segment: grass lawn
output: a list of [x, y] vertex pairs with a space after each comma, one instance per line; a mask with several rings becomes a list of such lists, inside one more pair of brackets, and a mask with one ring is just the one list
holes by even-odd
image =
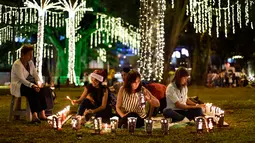
[[[188, 126], [181, 128], [171, 128], [168, 135], [164, 136], [161, 131], [154, 131], [152, 135], [146, 135], [143, 130], [136, 131], [132, 136], [125, 130], [118, 130], [116, 134], [91, 135], [92, 131], [83, 127], [77, 133], [73, 131], [70, 124], [65, 124], [62, 131], [55, 131], [49, 127], [47, 123], [43, 122], [38, 125], [28, 123], [24, 120], [22, 120], [7, 122], [11, 97], [11, 96], [4, 95], [0, 96], [0, 143], [11, 142], [84, 142], [99, 142], [103, 143], [110, 142], [130, 142], [143, 143], [172, 142], [176, 143], [181, 142], [202, 142], [200, 143], [209, 142], [241, 142], [239, 143], [248, 142], [255, 142], [255, 101], [255, 89], [251, 88], [211, 88], [211, 89], [203, 87], [189, 87], [189, 96], [199, 96], [202, 101], [206, 102], [210, 102], [226, 111], [225, 112], [225, 121], [231, 125], [225, 128], [215, 128], [214, 133], [209, 133], [197, 134], [196, 131], [195, 126]], [[54, 113], [58, 112], [70, 103], [69, 101], [64, 99], [67, 95], [74, 99], [82, 93], [82, 89], [76, 89], [65, 89], [56, 92], [57, 96], [57, 101], [55, 105]], [[77, 106], [72, 106], [71, 108], [72, 112], [77, 110]], [[83, 136], [79, 139], [77, 138], [77, 134]]]

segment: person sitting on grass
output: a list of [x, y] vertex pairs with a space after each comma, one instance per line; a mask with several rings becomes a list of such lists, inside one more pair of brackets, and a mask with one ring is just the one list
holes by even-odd
[[106, 74], [104, 70], [95, 70], [94, 72], [90, 74], [91, 82], [91, 83], [84, 87], [84, 90], [82, 94], [78, 100], [73, 100], [73, 103], [80, 103], [77, 114], [85, 117], [88, 122], [89, 118], [89, 115], [94, 114], [95, 114], [95, 117], [102, 117], [103, 122], [109, 122], [109, 119], [112, 115], [112, 110], [108, 103], [108, 92], [109, 92], [107, 87], [103, 85], [102, 84], [106, 76]]
[[[17, 97], [25, 96], [28, 100], [32, 115], [32, 122], [34, 123], [38, 123], [42, 122], [39, 120], [46, 120], [45, 110], [47, 106], [44, 94], [45, 87], [44, 89], [40, 84], [41, 82], [39, 78], [33, 62], [32, 60], [33, 56], [33, 50], [34, 50], [32, 45], [23, 45], [21, 49], [21, 58], [16, 60], [13, 64], [12, 66], [11, 75], [11, 88], [10, 90], [11, 94]], [[40, 114], [40, 119], [39, 118], [37, 113], [41, 113]]]
[[125, 128], [127, 127], [127, 118], [130, 117], [137, 117], [137, 121], [136, 126], [138, 128], [143, 126], [144, 124], [144, 119], [145, 119], [147, 115], [146, 114], [145, 107], [141, 100], [142, 96], [145, 101], [149, 102], [150, 105], [154, 107], [159, 107], [160, 104], [158, 99], [153, 96], [148, 90], [141, 85], [141, 78], [140, 74], [136, 71], [134, 70], [130, 70], [127, 75], [126, 79], [124, 82], [124, 84], [120, 89], [118, 93], [116, 107], [117, 112], [120, 117], [119, 126], [120, 129], [122, 127]]
[[[187, 95], [188, 93], [187, 82], [189, 75], [185, 68], [179, 68], [175, 73], [175, 78], [174, 76], [173, 82], [168, 85], [166, 91], [166, 98], [167, 106], [163, 111], [163, 116], [166, 118], [172, 118], [172, 122], [194, 120], [195, 117], [199, 116], [203, 116], [203, 113], [201, 108], [206, 106], [203, 104], [197, 104], [190, 100]], [[189, 120], [186, 119], [188, 118]]]

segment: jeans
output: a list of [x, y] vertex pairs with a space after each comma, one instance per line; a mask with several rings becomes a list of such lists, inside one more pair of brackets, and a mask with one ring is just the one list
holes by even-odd
[[196, 118], [194, 117], [203, 116], [203, 113], [201, 108], [197, 108], [185, 110], [173, 110], [169, 108], [166, 109], [164, 109], [163, 114], [164, 117], [167, 118], [172, 118], [172, 121], [175, 122], [180, 121], [184, 119], [186, 116], [189, 120], [193, 120]]

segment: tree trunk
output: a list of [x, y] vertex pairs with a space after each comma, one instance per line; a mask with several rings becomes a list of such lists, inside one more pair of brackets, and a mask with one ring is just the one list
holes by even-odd
[[192, 81], [192, 83], [196, 85], [204, 85], [206, 81], [208, 69], [208, 64], [210, 59], [211, 53], [211, 46], [212, 40], [210, 36], [206, 34], [202, 34], [199, 38], [196, 35], [195, 47], [193, 55], [192, 72], [192, 77], [191, 75]]

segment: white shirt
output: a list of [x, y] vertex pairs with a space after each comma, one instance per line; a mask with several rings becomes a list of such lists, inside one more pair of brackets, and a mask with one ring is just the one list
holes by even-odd
[[166, 109], [169, 108], [173, 110], [182, 110], [184, 109], [176, 108], [175, 103], [178, 101], [182, 104], [186, 105], [186, 103], [188, 96], [187, 97], [188, 90], [187, 86], [183, 87], [181, 91], [177, 88], [175, 83], [172, 83], [168, 85], [166, 91], [166, 100], [167, 104]]
[[[27, 80], [25, 79], [28, 77], [29, 73], [25, 68], [20, 59], [18, 59], [13, 63], [11, 73], [11, 86], [10, 90], [11, 94], [17, 97], [21, 97], [20, 90], [21, 85], [22, 83], [26, 86], [31, 88], [34, 84], [30, 82]], [[29, 61], [28, 63], [30, 68], [30, 73], [35, 79], [36, 83], [38, 83], [39, 79], [36, 69], [34, 65], [33, 61]]]

